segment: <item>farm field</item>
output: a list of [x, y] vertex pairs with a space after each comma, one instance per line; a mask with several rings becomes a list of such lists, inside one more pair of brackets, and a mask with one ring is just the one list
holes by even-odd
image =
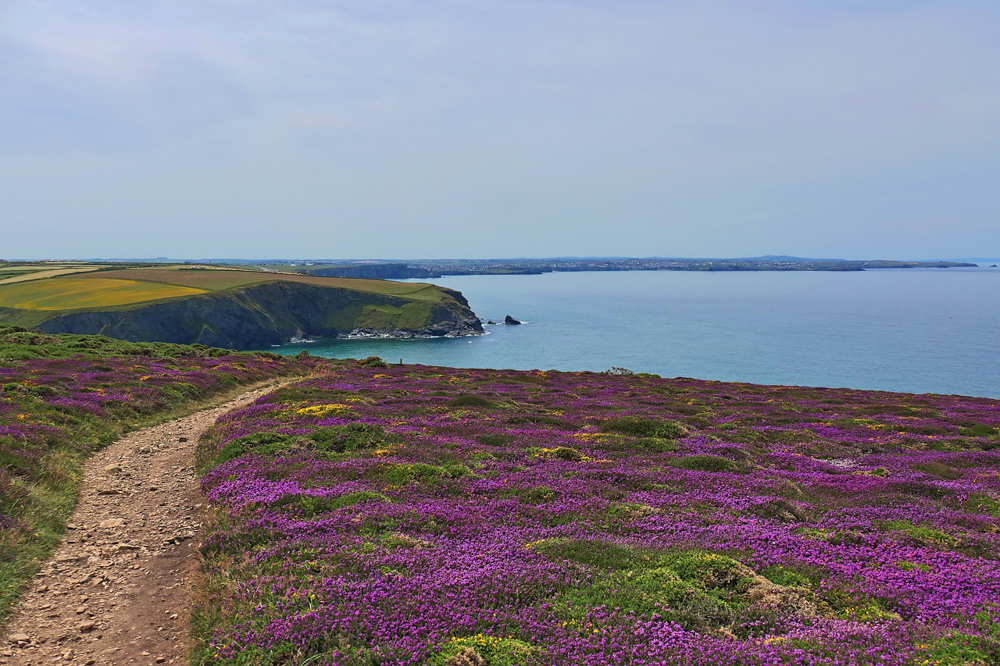
[[348, 328], [356, 321], [362, 320], [372, 327], [397, 325], [418, 328], [426, 324], [433, 310], [452, 298], [445, 291], [433, 285], [347, 278], [331, 278], [223, 268], [193, 268], [186, 266], [144, 268], [108, 268], [95, 266], [49, 268], [32, 266], [13, 266], [9, 278], [0, 281], [0, 308], [9, 308], [4, 315], [4, 323], [29, 327], [36, 326], [63, 311], [117, 309], [154, 302], [218, 292], [231, 292], [241, 288], [268, 283], [285, 282], [346, 290], [371, 295], [405, 298], [402, 317], [398, 308], [358, 303], [340, 313], [331, 313], [332, 317]]
[[129, 269], [106, 271], [88, 277], [92, 279], [111, 278], [157, 282], [209, 290], [223, 290], [272, 281], [283, 281], [320, 286], [341, 288], [364, 292], [408, 297], [439, 302], [443, 293], [433, 285], [350, 278], [330, 278], [295, 274], [231, 269], [194, 269], [183, 267], [173, 268]]
[[46, 311], [115, 307], [166, 299], [197, 295], [269, 282], [283, 281], [371, 293], [405, 297], [412, 301], [439, 303], [446, 297], [440, 289], [430, 285], [344, 278], [330, 278], [229, 269], [153, 268], [133, 268], [102, 270], [92, 267], [72, 267], [34, 271], [29, 267], [19, 267], [14, 276], [0, 282], [0, 307]]
[[111, 307], [154, 300], [204, 294], [208, 290], [189, 287], [123, 279], [95, 278], [74, 277], [55, 277], [4, 285], [0, 286], [0, 306], [31, 310], [59, 310], [87, 308]]
[[1000, 652], [1000, 403], [987, 399], [755, 385], [586, 373], [526, 372], [387, 366], [372, 358], [290, 386], [222, 418], [200, 443], [198, 463], [214, 516], [203, 546], [205, 573], [194, 620], [198, 664], [431, 664], [440, 666], [546, 664], [996, 664]]
[[98, 266], [77, 266], [55, 267], [31, 266], [0, 266], [0, 285], [29, 281], [64, 275], [83, 273], [98, 270]]

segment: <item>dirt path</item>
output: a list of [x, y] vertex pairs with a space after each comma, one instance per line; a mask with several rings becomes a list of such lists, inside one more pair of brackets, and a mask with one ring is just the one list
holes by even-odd
[[62, 544], [34, 581], [7, 627], [0, 649], [0, 664], [24, 666], [46, 664], [186, 664], [189, 652], [188, 631], [191, 581], [197, 566], [198, 535], [203, 501], [193, 467], [193, 453], [199, 437], [220, 415], [273, 391], [275, 384], [254, 389], [222, 405], [130, 434], [94, 455], [84, 466], [83, 491]]

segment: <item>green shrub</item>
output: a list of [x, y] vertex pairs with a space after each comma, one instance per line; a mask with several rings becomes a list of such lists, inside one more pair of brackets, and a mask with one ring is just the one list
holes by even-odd
[[745, 568], [731, 558], [720, 554], [697, 550], [674, 553], [667, 557], [668, 564], [682, 579], [702, 586], [709, 589], [723, 589], [742, 593], [746, 591], [751, 581], [745, 574]]
[[449, 404], [454, 407], [489, 407], [494, 406], [492, 402], [480, 396], [472, 394], [462, 394], [450, 401]]
[[270, 505], [275, 508], [289, 508], [303, 517], [310, 518], [320, 514], [330, 512], [335, 508], [333, 505], [335, 498], [302, 494], [293, 494], [284, 496]]
[[301, 439], [297, 436], [268, 432], [260, 432], [238, 438], [226, 443], [214, 457], [213, 466], [250, 454], [263, 455], [274, 455], [284, 453], [296, 448], [293, 443]]
[[506, 436], [503, 435], [488, 434], [476, 436], [476, 440], [480, 443], [486, 446], [490, 446], [501, 447], [507, 445], [508, 441]]
[[553, 561], [568, 560], [591, 567], [592, 583], [584, 587], [566, 591], [560, 595], [557, 604], [565, 604], [565, 613], [576, 619], [584, 617], [589, 610], [600, 605], [615, 607], [641, 615], [658, 614], [691, 630], [705, 630], [730, 625], [747, 603], [743, 596], [748, 590], [753, 580], [741, 564], [726, 556], [705, 551], [657, 551], [607, 542], [583, 540], [550, 540], [532, 547]]
[[958, 429], [961, 435], [969, 437], [980, 437], [991, 436], [997, 434], [997, 428], [986, 424], [975, 424], [969, 427]]
[[538, 486], [517, 491], [517, 495], [529, 503], [538, 503], [550, 501], [557, 498], [559, 495], [558, 491], [546, 486]]
[[924, 663], [937, 664], [943, 666], [974, 666], [1000, 663], [1000, 648], [994, 643], [986, 639], [961, 633], [954, 633], [934, 641], [926, 654]]
[[925, 525], [916, 525], [906, 520], [895, 520], [884, 523], [884, 529], [901, 532], [914, 541], [922, 545], [928, 545], [949, 548], [953, 548], [959, 544], [960, 539], [941, 530]]
[[585, 456], [575, 449], [570, 447], [561, 446], [550, 449], [539, 448], [535, 454], [537, 457], [545, 459], [556, 459], [575, 462], [583, 460]]
[[367, 491], [360, 491], [339, 496], [319, 496], [303, 494], [297, 494], [287, 495], [272, 504], [274, 508], [288, 507], [305, 517], [312, 517], [364, 502], [373, 501], [388, 501], [387, 497], [379, 493]]
[[432, 666], [523, 666], [538, 651], [532, 645], [518, 639], [497, 637], [481, 634], [462, 638], [453, 637], [439, 649], [438, 653], [431, 656], [428, 663]]
[[709, 472], [733, 472], [739, 469], [738, 464], [731, 460], [719, 456], [709, 455], [693, 455], [679, 458], [674, 460], [671, 464], [676, 467], [684, 469]]
[[689, 432], [684, 426], [676, 422], [634, 417], [625, 417], [606, 421], [601, 428], [606, 432], [613, 432], [636, 437], [643, 437], [667, 439], [675, 439], [687, 436]]
[[455, 479], [458, 478], [475, 476], [469, 467], [463, 464], [457, 463], [443, 465], [444, 472], [446, 477]]
[[391, 550], [402, 549], [414, 549], [419, 550], [430, 546], [431, 544], [425, 540], [411, 536], [398, 532], [383, 534], [380, 538], [381, 544], [386, 548]]
[[331, 426], [319, 428], [307, 436], [309, 440], [315, 443], [317, 450], [327, 452], [348, 452], [377, 447], [386, 440], [385, 430], [377, 424], [351, 423], [341, 426]]
[[942, 462], [930, 462], [921, 464], [911, 465], [910, 469], [916, 472], [920, 472], [946, 480], [954, 480], [962, 477], [962, 472]]
[[589, 586], [564, 593], [561, 600], [568, 605], [570, 616], [578, 616], [585, 608], [606, 605], [639, 615], [668, 614], [697, 596], [704, 596], [683, 580], [673, 571], [665, 566], [628, 573], [618, 572], [600, 575]]
[[809, 576], [780, 565], [773, 565], [760, 571], [761, 575], [777, 585], [785, 587], [812, 587], [812, 581]]
[[635, 440], [635, 448], [658, 453], [667, 453], [676, 451], [679, 445], [675, 440], [652, 437], [648, 437]]
[[397, 485], [404, 485], [413, 481], [420, 482], [428, 482], [436, 480], [460, 478], [464, 476], [474, 476], [471, 471], [466, 465], [454, 463], [441, 466], [422, 463], [402, 463], [393, 465], [381, 471], [381, 477], [390, 484]]
[[965, 508], [970, 511], [981, 513], [985, 513], [994, 517], [1000, 517], [1000, 499], [984, 492], [972, 493], [967, 497], [965, 504]]
[[[575, 539], [555, 539], [542, 542], [536, 546], [537, 550], [553, 561], [568, 560], [597, 568], [616, 569], [626, 569], [633, 568], [644, 562], [650, 562], [661, 556], [657, 553], [639, 548], [602, 541]], [[654, 562], [662, 562], [659, 558]]]
[[931, 567], [927, 565], [919, 563], [915, 563], [907, 561], [900, 561], [896, 563], [896, 567], [903, 571], [911, 571], [918, 570], [923, 572], [927, 572], [931, 570]]

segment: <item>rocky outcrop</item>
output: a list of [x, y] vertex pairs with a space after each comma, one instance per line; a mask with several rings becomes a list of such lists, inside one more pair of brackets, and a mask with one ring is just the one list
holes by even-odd
[[514, 318], [510, 315], [506, 315], [505, 318], [504, 323], [508, 325], [520, 325], [522, 322]]
[[61, 314], [38, 325], [37, 329], [51, 333], [99, 334], [131, 341], [157, 341], [215, 346], [239, 349], [259, 348], [282, 343], [292, 338], [367, 337], [390, 337], [403, 338], [477, 335], [483, 332], [482, 325], [460, 292], [445, 289], [440, 304], [388, 295], [286, 281], [277, 281], [258, 284], [232, 291], [214, 293], [120, 309]]

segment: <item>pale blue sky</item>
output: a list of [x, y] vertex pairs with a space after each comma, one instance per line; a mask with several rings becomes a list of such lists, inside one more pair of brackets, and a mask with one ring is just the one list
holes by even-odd
[[422, 0], [409, 2], [313, 0], [0, 0], [0, 257], [262, 257], [743, 256], [771, 253], [856, 258], [923, 258], [1000, 255], [1000, 5], [990, 1], [700, 0]]

